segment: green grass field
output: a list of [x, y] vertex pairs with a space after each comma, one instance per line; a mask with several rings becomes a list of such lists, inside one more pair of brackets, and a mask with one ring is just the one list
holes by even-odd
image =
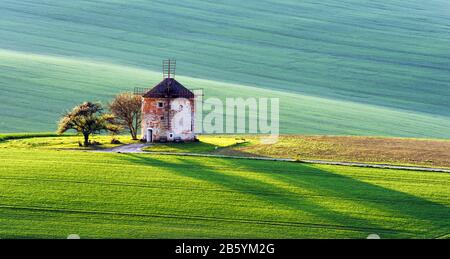
[[84, 100], [107, 100], [119, 91], [152, 86], [161, 80], [160, 67], [162, 58], [173, 57], [178, 60], [177, 73], [181, 82], [191, 88], [204, 88], [207, 96], [260, 96], [281, 98], [281, 129], [283, 133], [396, 136], [449, 138], [450, 114], [449, 98], [450, 66], [450, 39], [447, 30], [450, 25], [449, 2], [444, 0], [420, 1], [380, 0], [374, 1], [328, 0], [317, 3], [310, 1], [240, 1], [234, 0], [223, 4], [216, 1], [184, 0], [174, 4], [163, 1], [85, 1], [69, 2], [49, 0], [45, 1], [28, 0], [22, 1], [4, 0], [0, 5], [0, 132], [17, 132], [52, 131], [61, 112]]
[[280, 162], [168, 156], [138, 154], [96, 153], [83, 151], [51, 150], [17, 145], [18, 140], [8, 140], [0, 143], [0, 238], [64, 238], [71, 234], [78, 234], [83, 238], [364, 238], [373, 232], [384, 238], [432, 238], [447, 237], [450, 232], [450, 174], [318, 165]]

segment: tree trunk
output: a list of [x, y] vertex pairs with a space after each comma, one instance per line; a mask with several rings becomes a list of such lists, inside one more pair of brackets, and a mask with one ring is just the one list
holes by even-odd
[[133, 126], [132, 124], [130, 125], [128, 125], [129, 130], [130, 134], [131, 135], [133, 140], [134, 140], [138, 139], [136, 137], [136, 131]]
[[85, 133], [83, 133], [84, 137], [84, 146], [86, 146], [86, 148], [89, 144], [89, 134]]
[[[138, 132], [140, 125], [141, 127], [140, 123], [141, 117], [140, 119], [141, 115], [138, 111], [138, 113], [136, 113], [135, 123], [136, 135], [136, 139], [137, 137]], [[142, 136], [141, 137], [142, 139]]]
[[138, 118], [136, 113], [134, 116], [134, 119], [132, 123], [133, 131], [132, 136], [133, 140], [137, 140], [137, 134], [138, 126], [139, 126], [137, 122], [138, 122]]
[[137, 140], [137, 134], [135, 129], [133, 128], [131, 131], [132, 138], [133, 140]]

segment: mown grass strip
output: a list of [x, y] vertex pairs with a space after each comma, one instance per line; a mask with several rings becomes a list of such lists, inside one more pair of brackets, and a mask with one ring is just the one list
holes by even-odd
[[12, 133], [0, 134], [0, 141], [12, 140], [19, 139], [37, 138], [48, 137], [61, 137], [72, 136], [74, 135], [67, 134], [63, 135], [59, 135], [55, 133], [49, 132], [43, 132], [39, 133]]

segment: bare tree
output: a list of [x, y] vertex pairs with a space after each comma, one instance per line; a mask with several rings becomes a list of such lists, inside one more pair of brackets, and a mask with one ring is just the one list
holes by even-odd
[[87, 146], [89, 145], [89, 135], [94, 134], [101, 133], [102, 131], [119, 132], [120, 128], [115, 122], [114, 115], [110, 114], [104, 114], [101, 104], [97, 103], [86, 102], [76, 106], [70, 111], [66, 112], [60, 120], [58, 127], [57, 133], [62, 134], [69, 130], [74, 130], [83, 135], [84, 137], [84, 145]]
[[123, 127], [129, 130], [129, 134], [130, 133], [133, 140], [137, 140], [137, 133], [141, 123], [141, 97], [132, 93], [125, 92], [117, 95], [114, 99], [109, 105], [109, 109]]

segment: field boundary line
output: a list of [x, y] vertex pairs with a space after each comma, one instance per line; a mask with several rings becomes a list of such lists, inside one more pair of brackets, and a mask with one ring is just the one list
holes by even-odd
[[434, 239], [450, 239], [450, 233], [445, 233], [447, 234], [442, 234], [438, 236], [434, 237]]
[[450, 173], [450, 169], [440, 168], [423, 167], [417, 166], [406, 166], [386, 164], [375, 164], [356, 162], [333, 161], [321, 160], [300, 160], [288, 158], [259, 157], [228, 156], [228, 155], [203, 154], [199, 153], [186, 153], [147, 151], [142, 151], [138, 153], [145, 154], [165, 155], [186, 156], [204, 157], [221, 158], [237, 159], [258, 160], [268, 161], [291, 162], [313, 164], [334, 165], [345, 166], [362, 167], [373, 168], [388, 169], [407, 170], [414, 171], [433, 172]]

